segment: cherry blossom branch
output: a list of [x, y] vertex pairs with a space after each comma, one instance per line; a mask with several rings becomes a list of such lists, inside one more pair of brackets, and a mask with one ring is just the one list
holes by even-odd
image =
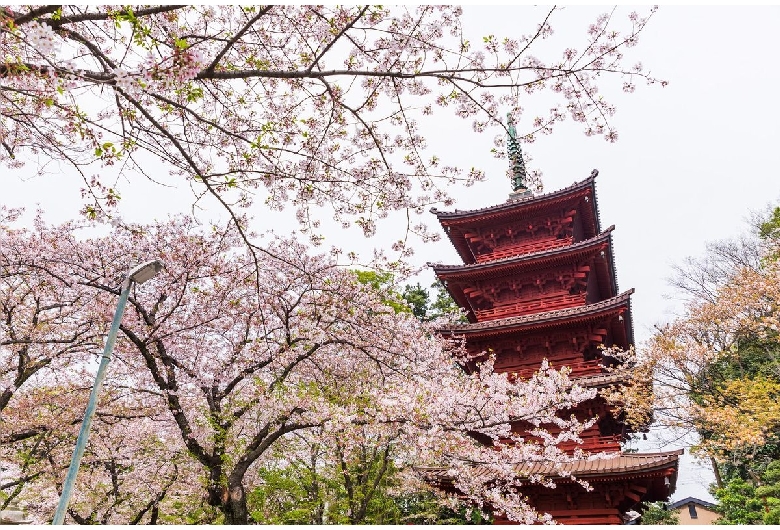
[[263, 6], [254, 17], [247, 22], [245, 26], [238, 31], [227, 43], [220, 52], [217, 53], [210, 65], [205, 68], [204, 72], [213, 72], [223, 57], [241, 38], [245, 33], [251, 29], [253, 25], [269, 12], [273, 6]]

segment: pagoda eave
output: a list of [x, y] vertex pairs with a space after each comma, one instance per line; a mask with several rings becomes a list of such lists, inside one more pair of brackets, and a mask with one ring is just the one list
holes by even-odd
[[[542, 476], [557, 482], [565, 482], [572, 481], [572, 477], [592, 481], [612, 481], [619, 480], [626, 476], [663, 476], [671, 471], [676, 471], [679, 461], [679, 457], [685, 452], [681, 449], [673, 451], [654, 453], [620, 453], [613, 457], [588, 459], [582, 459], [571, 462], [555, 464], [543, 462], [519, 464], [514, 467], [517, 476], [521, 482], [530, 480], [526, 477], [537, 476]], [[449, 469], [441, 467], [422, 467], [417, 470], [436, 482], [443, 483], [451, 483], [455, 480], [449, 474]], [[486, 479], [490, 479], [490, 472], [485, 470], [484, 475]], [[477, 468], [477, 476], [483, 473]]]
[[600, 234], [594, 237], [571, 245], [503, 259], [462, 265], [452, 265], [428, 264], [440, 280], [465, 279], [474, 279], [488, 275], [492, 276], [511, 273], [521, 269], [543, 267], [577, 260], [611, 246], [611, 232], [616, 228], [612, 225]]
[[547, 209], [552, 205], [562, 204], [570, 200], [587, 196], [595, 197], [595, 177], [591, 176], [566, 188], [545, 194], [507, 201], [501, 204], [472, 210], [457, 210], [450, 212], [440, 211], [435, 208], [431, 209], [443, 226], [451, 226], [477, 219], [494, 222], [517, 215], [518, 211], [526, 212], [538, 209]]
[[514, 222], [521, 218], [528, 218], [548, 212], [554, 213], [559, 207], [574, 208], [581, 213], [586, 238], [594, 237], [601, 232], [598, 208], [596, 203], [595, 176], [591, 177], [561, 190], [542, 195], [518, 199], [510, 200], [502, 204], [480, 209], [462, 211], [446, 212], [431, 209], [446, 232], [452, 245], [465, 263], [475, 263], [477, 259], [467, 239], [467, 233], [477, 227], [492, 226], [498, 224]]
[[[488, 321], [458, 325], [436, 330], [443, 336], [462, 336], [477, 338], [509, 334], [553, 327], [569, 326], [589, 321], [595, 321], [611, 314], [625, 315], [630, 319], [630, 297], [634, 292], [633, 288], [615, 297], [596, 303], [570, 308]], [[629, 322], [627, 327], [627, 341], [632, 342], [632, 327]]]

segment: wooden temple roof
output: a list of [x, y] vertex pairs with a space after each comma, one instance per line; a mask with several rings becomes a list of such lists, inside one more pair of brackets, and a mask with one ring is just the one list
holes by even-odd
[[593, 209], [597, 212], [595, 196], [595, 176], [591, 176], [586, 179], [556, 191], [535, 196], [524, 197], [517, 199], [510, 199], [503, 203], [497, 205], [470, 210], [455, 210], [451, 212], [440, 211], [436, 208], [431, 208], [430, 212], [436, 215], [440, 221], [470, 220], [478, 218], [495, 222], [500, 219], [512, 216], [520, 210], [527, 211], [545, 208], [552, 204], [565, 202], [578, 195], [591, 195], [593, 199]]
[[593, 237], [601, 232], [599, 214], [597, 206], [595, 183], [595, 174], [586, 179], [563, 189], [541, 195], [509, 200], [501, 204], [474, 210], [455, 210], [451, 212], [441, 211], [433, 207], [430, 211], [438, 218], [452, 244], [465, 263], [473, 263], [476, 259], [466, 238], [466, 233], [469, 227], [484, 226], [507, 223], [563, 205], [587, 201], [590, 206], [581, 210], [589, 227], [587, 237]]
[[[520, 479], [536, 475], [555, 479], [557, 476], [566, 479], [568, 474], [580, 479], [593, 480], [620, 480], [626, 475], [642, 474], [663, 471], [677, 468], [679, 464], [679, 458], [683, 453], [683, 449], [674, 451], [653, 453], [617, 453], [617, 457], [607, 456], [603, 458], [583, 459], [566, 463], [552, 464], [547, 461], [519, 464], [514, 466], [515, 472]], [[424, 474], [428, 479], [439, 484], [445, 484], [455, 482], [449, 473], [449, 468], [441, 467], [426, 467], [416, 469]], [[487, 469], [484, 473], [487, 479], [491, 476]]]
[[427, 263], [441, 280], [445, 280], [457, 278], [470, 278], [486, 276], [501, 275], [523, 269], [529, 266], [535, 267], [549, 266], [572, 261], [593, 252], [604, 245], [609, 247], [610, 261], [613, 285], [617, 286], [612, 255], [611, 233], [615, 228], [614, 224], [603, 232], [592, 238], [569, 245], [546, 250], [483, 262], [460, 265], [447, 265]]
[[598, 302], [581, 306], [487, 321], [451, 325], [437, 330], [441, 335], [490, 336], [508, 334], [520, 331], [552, 327], [590, 320], [596, 320], [608, 314], [622, 311], [628, 321], [626, 327], [626, 338], [628, 344], [633, 344], [633, 327], [630, 321], [630, 297], [634, 292], [633, 288], [617, 296]]

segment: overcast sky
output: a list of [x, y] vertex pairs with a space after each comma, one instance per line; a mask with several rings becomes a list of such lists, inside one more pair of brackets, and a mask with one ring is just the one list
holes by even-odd
[[[618, 80], [602, 80], [603, 93], [619, 108], [612, 122], [618, 129], [619, 141], [613, 145], [600, 138], [588, 138], [573, 124], [567, 121], [553, 134], [523, 148], [533, 157], [532, 166], [543, 171], [545, 191], [553, 191], [583, 179], [598, 168], [597, 191], [603, 228], [615, 224], [614, 242], [620, 290], [637, 289], [632, 301], [635, 331], [638, 343], [648, 338], [655, 324], [670, 320], [681, 307], [667, 283], [671, 265], [704, 251], [705, 242], [737, 235], [747, 229], [745, 221], [750, 213], [780, 202], [777, 153], [780, 142], [780, 111], [776, 103], [780, 76], [776, 58], [780, 45], [780, 8], [692, 8], [662, 7], [643, 33], [639, 46], [629, 51], [633, 60], [640, 60], [658, 77], [669, 81], [667, 88], [639, 86], [634, 94], [622, 94]], [[491, 159], [492, 134], [477, 139], [466, 121], [437, 119], [436, 115], [424, 126], [430, 147], [450, 164], [484, 167], [489, 179], [470, 189], [453, 190], [458, 209], [478, 208], [503, 202], [509, 193], [505, 162]], [[80, 206], [79, 181], [64, 168], [61, 176], [31, 179], [27, 170], [5, 177], [0, 202], [10, 206], [41, 206], [54, 223], [74, 217]], [[178, 211], [186, 213], [191, 202], [188, 189], [163, 189], [135, 181], [122, 185], [122, 216], [131, 221], [150, 221]], [[540, 20], [542, 8], [517, 7], [465, 7], [464, 26], [473, 40], [491, 33], [501, 37], [529, 31], [528, 22]], [[604, 8], [566, 8], [553, 23], [557, 42], [581, 42], [588, 25]], [[398, 236], [397, 217], [391, 217], [376, 239], [364, 243], [351, 232], [328, 231], [326, 245], [367, 248], [386, 245]], [[711, 500], [704, 488], [712, 479], [711, 473], [685, 464], [674, 499], [692, 495]], [[419, 266], [431, 260], [458, 264], [458, 257], [445, 237], [441, 241], [418, 248], [414, 259]], [[289, 233], [295, 226], [273, 221], [260, 209], [255, 211], [257, 229], [273, 224], [279, 233]], [[546, 112], [545, 99], [532, 96], [527, 103], [529, 114]], [[221, 213], [212, 208], [200, 214], [207, 219], [219, 219]], [[434, 279], [429, 271], [418, 279], [426, 286]], [[616, 16], [625, 17], [632, 8], [620, 8]], [[161, 177], [168, 171], [160, 166]]]

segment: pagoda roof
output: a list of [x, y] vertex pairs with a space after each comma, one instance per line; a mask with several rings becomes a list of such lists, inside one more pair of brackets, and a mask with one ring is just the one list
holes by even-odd
[[[579, 479], [595, 480], [608, 480], [612, 478], [621, 478], [621, 475], [630, 475], [657, 472], [678, 467], [679, 458], [683, 453], [683, 449], [674, 451], [653, 453], [619, 453], [614, 457], [583, 459], [565, 463], [552, 464], [548, 461], [518, 464], [513, 467], [518, 477], [522, 478], [539, 475], [554, 479], [558, 477], [566, 479], [569, 474]], [[455, 482], [449, 474], [449, 469], [444, 467], [416, 468], [427, 476], [429, 480], [442, 484]], [[488, 469], [481, 473], [481, 465], [477, 469], [477, 475], [484, 474], [486, 480], [490, 480], [491, 475]]]
[[579, 209], [584, 222], [586, 237], [593, 237], [601, 232], [599, 214], [596, 197], [595, 178], [598, 172], [594, 170], [590, 177], [565, 188], [550, 193], [513, 199], [511, 198], [502, 204], [471, 210], [456, 210], [452, 212], [440, 211], [433, 207], [430, 211], [436, 215], [456, 251], [465, 263], [472, 263], [478, 261], [466, 236], [468, 231], [479, 226], [510, 224], [516, 222], [520, 219], [542, 214], [547, 210], [563, 207], [567, 205], [576, 208], [581, 205]]
[[[486, 321], [471, 323], [457, 324], [438, 330], [440, 334], [490, 336], [512, 333], [520, 330], [535, 329], [558, 326], [579, 321], [596, 319], [617, 310], [625, 306], [630, 317], [630, 297], [634, 292], [633, 288], [617, 296], [598, 302], [581, 306]], [[633, 343], [633, 326], [629, 324], [626, 328], [626, 338], [628, 343]]]
[[605, 243], [611, 243], [611, 233], [615, 228], [614, 224], [603, 232], [592, 238], [562, 247], [539, 251], [533, 253], [497, 259], [489, 261], [459, 265], [428, 264], [441, 279], [463, 276], [472, 276], [482, 271], [508, 271], [513, 270], [530, 263], [537, 265], [547, 265], [566, 261], [575, 258], [594, 250]]
[[595, 374], [569, 378], [571, 382], [585, 388], [598, 388], [628, 382], [628, 375], [624, 373], [604, 373], [602, 374]]
[[436, 215], [440, 222], [453, 221], [480, 219], [489, 219], [494, 220], [515, 215], [520, 211], [541, 209], [556, 203], [565, 202], [577, 196], [591, 195], [593, 199], [593, 206], [596, 213], [596, 222], [597, 232], [601, 231], [598, 216], [598, 210], [596, 206], [595, 183], [596, 171], [591, 176], [584, 180], [575, 183], [565, 188], [541, 195], [524, 197], [508, 200], [502, 204], [470, 210], [440, 211], [436, 208], [431, 208], [430, 212]]

